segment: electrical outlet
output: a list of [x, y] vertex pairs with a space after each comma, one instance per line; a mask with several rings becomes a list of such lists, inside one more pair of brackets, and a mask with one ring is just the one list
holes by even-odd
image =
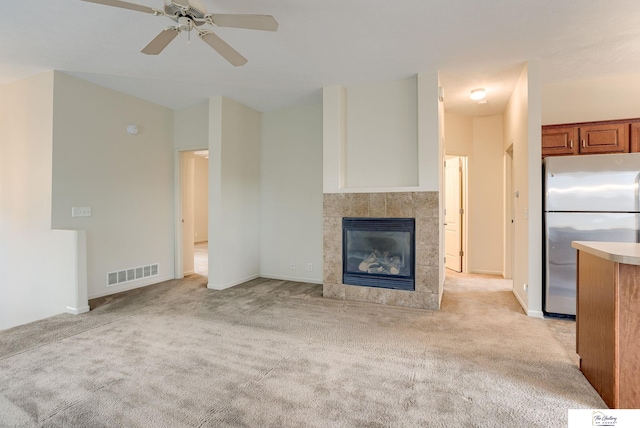
[[526, 292], [528, 289], [528, 285], [529, 284], [525, 283], [523, 285], [523, 290]]
[[92, 216], [91, 207], [72, 207], [72, 217], [88, 217]]
[[290, 269], [293, 270], [295, 270], [295, 264], [293, 263], [290, 264]]
[[308, 263], [307, 266], [307, 271], [311, 272], [313, 269], [312, 263]]

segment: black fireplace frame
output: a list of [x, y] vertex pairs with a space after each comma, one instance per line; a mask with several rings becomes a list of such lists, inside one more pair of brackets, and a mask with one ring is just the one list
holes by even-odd
[[[415, 218], [362, 218], [346, 217], [342, 219], [342, 259], [343, 274], [342, 283], [346, 285], [364, 286], [409, 291], [415, 291], [415, 255], [416, 251], [415, 238]], [[392, 275], [368, 273], [358, 273], [348, 272], [347, 265], [348, 261], [346, 256], [347, 252], [347, 232], [351, 230], [367, 231], [404, 232], [410, 232], [410, 275]]]

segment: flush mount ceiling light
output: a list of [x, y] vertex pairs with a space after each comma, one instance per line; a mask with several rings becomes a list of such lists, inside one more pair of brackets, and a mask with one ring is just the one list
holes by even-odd
[[480, 100], [486, 97], [486, 91], [482, 88], [478, 88], [471, 91], [471, 93], [470, 98], [473, 100]]

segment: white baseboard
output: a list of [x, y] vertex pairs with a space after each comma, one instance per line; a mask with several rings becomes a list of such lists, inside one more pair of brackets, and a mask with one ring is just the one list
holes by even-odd
[[78, 308], [67, 306], [66, 308], [66, 312], [75, 315], [77, 315], [91, 311], [89, 306], [86, 306]]
[[212, 284], [210, 281], [207, 285], [207, 288], [214, 290], [222, 290], [236, 286], [260, 277], [260, 275], [254, 275], [238, 280], [225, 284]]
[[469, 273], [471, 274], [475, 274], [492, 275], [504, 277], [502, 271], [481, 270], [480, 270], [474, 270]]
[[260, 277], [268, 279], [281, 280], [296, 282], [310, 283], [315, 284], [323, 284], [323, 281], [319, 279], [311, 278], [293, 277], [276, 275], [264, 274], [260, 274]]
[[544, 318], [544, 315], [542, 311], [534, 310], [529, 310], [527, 306], [523, 301], [515, 290], [511, 290], [525, 312], [529, 317], [542, 318]]
[[187, 271], [183, 273], [183, 277], [189, 276], [194, 274], [197, 272], [194, 270], [189, 270], [191, 271]]
[[528, 310], [527, 306], [515, 290], [516, 289], [512, 289], [512, 292], [515, 297], [527, 315], [528, 315]]
[[133, 281], [122, 286], [115, 285], [111, 287], [104, 291], [94, 294], [89, 295], [87, 299], [92, 299], [106, 296], [122, 292], [155, 284], [166, 281], [175, 279], [173, 275], [167, 275], [162, 277], [158, 276], [150, 277], [136, 281]]

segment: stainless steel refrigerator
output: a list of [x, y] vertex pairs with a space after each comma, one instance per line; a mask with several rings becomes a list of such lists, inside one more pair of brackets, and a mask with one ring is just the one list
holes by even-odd
[[626, 154], [587, 155], [548, 157], [544, 159], [544, 227], [545, 231], [544, 262], [545, 272], [544, 313], [556, 315], [576, 315], [576, 250], [571, 247], [571, 241], [638, 242], [640, 211], [638, 192], [640, 173], [640, 153]]

